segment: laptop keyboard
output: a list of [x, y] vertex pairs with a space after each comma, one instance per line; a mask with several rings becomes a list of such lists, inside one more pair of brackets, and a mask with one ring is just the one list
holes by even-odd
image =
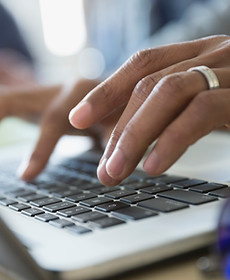
[[81, 158], [66, 160], [61, 165], [49, 166], [35, 181], [27, 183], [20, 181], [16, 178], [12, 172], [12, 165], [8, 166], [7, 165], [1, 166], [0, 177], [0, 204], [8, 208], [21, 214], [62, 229], [67, 230], [75, 234], [84, 234], [92, 232], [95, 229], [103, 229], [129, 222], [156, 216], [162, 213], [169, 213], [190, 207], [212, 202], [217, 200], [226, 198], [230, 196], [230, 187], [226, 184], [222, 184], [201, 180], [163, 174], [157, 177], [152, 177], [140, 172], [135, 172], [119, 185], [114, 187], [106, 187], [100, 184], [97, 178], [96, 173], [98, 162], [91, 159]]

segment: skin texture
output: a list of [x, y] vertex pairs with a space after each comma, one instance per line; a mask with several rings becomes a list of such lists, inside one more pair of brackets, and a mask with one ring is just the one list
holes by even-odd
[[[29, 181], [35, 178], [45, 167], [58, 141], [64, 134], [85, 135], [92, 137], [96, 145], [101, 147], [109, 137], [121, 113], [121, 109], [89, 129], [83, 130], [76, 130], [70, 123], [68, 119], [69, 113], [73, 106], [79, 103], [86, 94], [96, 86], [100, 82], [96, 81], [83, 79], [79, 80], [73, 85], [68, 87], [63, 85], [45, 86], [39, 85], [28, 77], [28, 84], [24, 80], [15, 87], [15, 83], [5, 83], [10, 79], [3, 79], [4, 81], [0, 87], [0, 121], [7, 116], [14, 116], [22, 118], [26, 120], [38, 123], [40, 127], [40, 134], [32, 152], [27, 161], [22, 163], [18, 171], [18, 175], [24, 180]], [[14, 81], [20, 77], [16, 75]], [[10, 71], [11, 78], [13, 71]]]
[[[199, 139], [213, 130], [224, 126], [230, 123], [230, 113], [229, 109], [230, 103], [230, 36], [213, 36], [198, 40], [165, 46], [141, 51], [135, 54], [115, 73], [105, 81], [91, 91], [71, 112], [69, 117], [73, 126], [79, 129], [86, 129], [96, 124], [116, 110], [126, 106], [111, 134], [98, 168], [98, 176], [101, 182], [106, 185], [116, 185], [132, 173], [146, 152], [150, 144], [157, 142], [148, 154], [144, 164], [145, 171], [152, 175], [157, 175], [168, 169], [187, 149], [191, 145]], [[220, 83], [220, 89], [208, 90], [208, 85], [203, 75], [196, 71], [186, 72], [190, 67], [205, 65], [211, 68], [216, 74]]]

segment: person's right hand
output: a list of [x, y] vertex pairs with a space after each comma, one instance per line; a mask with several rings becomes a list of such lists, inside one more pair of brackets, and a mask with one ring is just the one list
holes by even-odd
[[60, 86], [42, 87], [44, 86], [29, 86], [13, 88], [2, 86], [0, 88], [0, 120], [8, 116], [15, 116], [23, 118], [30, 121], [39, 121], [40, 125], [40, 134], [34, 149], [29, 158], [28, 162], [23, 164], [20, 169], [20, 175], [23, 180], [31, 180], [39, 174], [46, 165], [53, 150], [60, 137], [66, 134], [86, 135], [92, 137], [97, 143], [105, 141], [108, 139], [120, 114], [120, 110], [105, 119], [94, 127], [83, 131], [76, 130], [69, 122], [68, 117], [69, 113], [73, 106], [78, 104], [87, 93], [95, 87], [98, 83], [97, 81], [89, 80], [79, 80], [72, 88]]

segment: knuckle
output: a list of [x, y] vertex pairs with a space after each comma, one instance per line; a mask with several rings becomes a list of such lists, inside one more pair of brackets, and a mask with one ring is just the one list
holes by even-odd
[[108, 80], [104, 81], [100, 84], [99, 83], [98, 88], [100, 91], [100, 101], [106, 104], [111, 98], [111, 96], [114, 96], [114, 88], [116, 89], [117, 87], [116, 82], [117, 84], [117, 80], [114, 84], [114, 80], [110, 78]]
[[159, 92], [161, 92], [170, 96], [172, 96], [177, 97], [178, 95], [180, 96], [185, 87], [185, 82], [183, 78], [180, 73], [174, 73], [176, 74], [172, 74], [168, 75], [161, 79], [157, 86]]
[[152, 64], [152, 58], [154, 50], [155, 49], [145, 49], [147, 50], [142, 50], [137, 52], [133, 55], [131, 57], [128, 61], [128, 63], [130, 66], [134, 71], [139, 71], [144, 69], [150, 65], [148, 64]]
[[141, 79], [137, 84], [134, 89], [133, 94], [136, 97], [142, 101], [144, 101], [149, 95], [154, 87], [157, 83], [162, 77], [163, 76], [159, 73], [155, 73], [157, 74], [147, 76]]
[[113, 153], [112, 152], [115, 148], [117, 143], [121, 136], [122, 132], [120, 130], [116, 129], [111, 133], [111, 134], [108, 145], [107, 145], [109, 148], [109, 154]]

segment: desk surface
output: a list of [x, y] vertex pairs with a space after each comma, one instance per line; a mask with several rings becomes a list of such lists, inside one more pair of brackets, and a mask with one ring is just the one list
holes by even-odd
[[199, 252], [201, 251], [186, 255], [165, 261], [156, 265], [151, 266], [147, 268], [144, 268], [138, 271], [134, 271], [127, 274], [119, 278], [119, 280], [154, 280], [152, 279], [161, 280], [179, 280], [183, 279], [190, 280], [209, 280], [207, 279], [216, 280], [224, 280], [224, 278], [219, 275], [210, 275], [211, 277], [203, 274], [197, 267], [197, 261], [201, 256], [206, 256], [206, 252]]
[[[137, 271], [132, 271], [122, 276], [110, 278], [108, 279], [113, 280], [155, 280], [153, 279], [160, 280], [179, 280], [183, 279], [190, 280], [224, 280], [224, 278], [220, 276], [216, 276], [212, 275], [211, 277], [206, 277], [208, 276], [202, 274], [198, 269], [196, 265], [198, 259], [206, 253], [202, 254], [202, 252], [195, 253], [189, 254], [182, 257], [178, 257], [174, 259], [169, 260], [156, 265], [150, 266], [146, 268], [141, 269]], [[6, 274], [0, 273], [0, 280], [12, 280], [12, 278]]]

